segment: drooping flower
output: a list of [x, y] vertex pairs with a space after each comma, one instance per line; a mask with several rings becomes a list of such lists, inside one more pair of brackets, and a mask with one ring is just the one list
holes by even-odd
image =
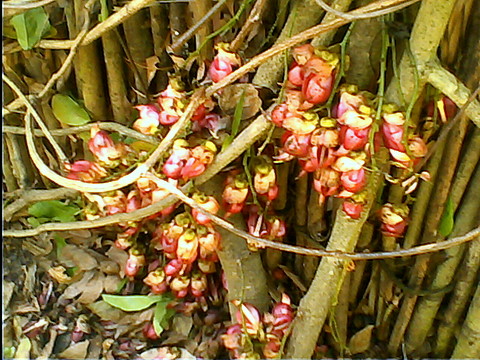
[[140, 111], [140, 115], [139, 119], [137, 119], [133, 125], [134, 129], [144, 134], [149, 135], [154, 135], [158, 131], [158, 127], [160, 124], [160, 112], [155, 105], [139, 105], [135, 107]]
[[220, 43], [215, 46], [218, 52], [208, 70], [209, 75], [213, 82], [218, 82], [233, 72], [233, 68], [240, 65], [240, 61], [238, 57], [235, 53], [228, 51], [228, 44]]

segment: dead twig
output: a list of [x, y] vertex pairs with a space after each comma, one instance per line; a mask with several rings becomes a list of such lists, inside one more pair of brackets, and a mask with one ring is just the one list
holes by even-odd
[[[112, 132], [117, 132], [123, 135], [153, 144], [159, 144], [160, 140], [156, 137], [143, 134], [125, 126], [114, 122], [98, 122], [84, 125], [60, 129], [55, 129], [50, 131], [51, 136], [67, 136], [89, 131], [94, 126], [98, 126], [100, 129]], [[1, 132], [19, 135], [25, 135], [26, 133], [25, 128], [14, 126], [4, 125]], [[40, 137], [44, 137], [45, 135], [41, 130], [35, 129], [32, 132], [34, 136]]]
[[240, 46], [251, 31], [254, 25], [260, 21], [262, 13], [265, 9], [268, 0], [257, 0], [245, 23], [235, 38], [230, 45], [232, 51], [236, 51]]

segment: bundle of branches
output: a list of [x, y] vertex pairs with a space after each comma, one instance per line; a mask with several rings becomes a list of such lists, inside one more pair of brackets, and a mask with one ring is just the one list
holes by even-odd
[[327, 4], [323, 0], [269, 1], [194, 0], [186, 2], [76, 0], [72, 2], [4, 0], [4, 127], [4, 218], [6, 335], [4, 348], [6, 357], [25, 358], [253, 358], [394, 357], [398, 356], [480, 358], [479, 217], [480, 146], [479, 59], [479, 9], [472, 0], [335, 0]]

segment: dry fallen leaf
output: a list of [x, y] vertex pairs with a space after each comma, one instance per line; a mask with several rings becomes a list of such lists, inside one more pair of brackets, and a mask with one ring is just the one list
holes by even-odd
[[348, 348], [349, 348], [351, 354], [357, 354], [365, 352], [370, 346], [371, 339], [373, 328], [374, 330], [374, 325], [368, 325], [356, 333], [352, 336], [349, 342]]
[[58, 355], [58, 357], [65, 359], [85, 359], [87, 355], [88, 348], [90, 341], [88, 340], [84, 340], [86, 341], [79, 342], [72, 345], [68, 347], [68, 348]]
[[100, 297], [104, 289], [104, 285], [105, 275], [101, 272], [99, 270], [87, 284], [84, 289], [81, 295], [78, 299], [78, 303], [79, 302], [83, 304], [87, 304], [91, 303], [95, 301]]
[[262, 103], [257, 90], [252, 84], [233, 84], [224, 88], [219, 98], [219, 106], [227, 115], [233, 115], [243, 93], [245, 92], [244, 99], [243, 111], [241, 119], [244, 120], [253, 117], [260, 109]]
[[62, 259], [71, 260], [81, 271], [85, 271], [94, 269], [98, 267], [98, 263], [96, 259], [90, 254], [86, 250], [74, 245], [68, 244], [62, 249], [61, 254]]

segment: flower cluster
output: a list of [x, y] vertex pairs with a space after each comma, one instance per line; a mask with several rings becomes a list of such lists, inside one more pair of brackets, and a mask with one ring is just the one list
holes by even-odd
[[252, 186], [253, 194], [250, 188], [246, 174], [241, 172], [237, 169], [230, 172], [226, 179], [222, 198], [227, 217], [233, 214], [242, 212], [247, 224], [248, 231], [251, 235], [272, 240], [280, 240], [286, 235], [286, 225], [283, 219], [275, 215], [272, 209], [265, 212], [273, 200], [277, 198], [279, 190], [276, 177], [276, 173], [270, 158], [265, 156], [254, 157], [252, 168], [253, 172]]
[[420, 158], [425, 156], [427, 152], [427, 147], [423, 139], [416, 135], [405, 134], [405, 123], [406, 119], [402, 112], [383, 113], [383, 119], [384, 121], [381, 128], [384, 144], [389, 150], [393, 162], [396, 166], [407, 169], [412, 169], [414, 165], [418, 162]]
[[134, 129], [146, 135], [156, 135], [159, 131], [160, 125], [167, 126], [175, 124], [180, 118], [188, 102], [186, 94], [180, 82], [174, 78], [172, 78], [167, 87], [160, 95], [157, 99], [157, 104], [139, 105], [135, 108], [139, 110], [139, 119], [137, 119], [133, 125]]
[[200, 175], [205, 171], [207, 166], [212, 162], [217, 151], [217, 149], [214, 143], [207, 140], [202, 144], [194, 147], [190, 147], [188, 141], [181, 139], [177, 139], [174, 143], [170, 152], [170, 155], [165, 162], [162, 169], [164, 175], [169, 179], [177, 180], [182, 179], [185, 181]]
[[[222, 337], [224, 345], [229, 351], [232, 359], [264, 358], [271, 359], [276, 358], [281, 355], [281, 346], [283, 338], [285, 337], [294, 317], [294, 313], [288, 296], [283, 293], [281, 302], [275, 304], [271, 312], [265, 314], [261, 317], [260, 312], [253, 305], [236, 301], [233, 303], [239, 308], [236, 313], [236, 323], [228, 327], [226, 332]], [[258, 354], [259, 348], [262, 353]]]
[[335, 196], [347, 199], [343, 205], [344, 211], [352, 218], [357, 219], [362, 212], [364, 195], [362, 191], [367, 181], [367, 176], [364, 166], [369, 161], [369, 138], [373, 121], [373, 110], [368, 104], [367, 98], [362, 94], [357, 94], [355, 88], [350, 86], [341, 90], [340, 99], [333, 114], [336, 118], [326, 117], [319, 119], [315, 112], [311, 111], [302, 112], [291, 106], [300, 102], [292, 102], [287, 88], [287, 101], [275, 107], [272, 112], [272, 120], [277, 126], [281, 126], [285, 131], [281, 139], [282, 146], [276, 159], [280, 161], [287, 161], [297, 158], [302, 170], [302, 175], [306, 173], [313, 173], [315, 190], [320, 194], [319, 200], [322, 204], [328, 196]]
[[[153, 233], [152, 243], [156, 249], [162, 252], [167, 261], [163, 266], [155, 264], [143, 282], [151, 288], [153, 293], [163, 293], [169, 289], [179, 298], [183, 298], [189, 293], [195, 297], [201, 297], [207, 288], [207, 274], [215, 273], [218, 260], [217, 251], [220, 245], [220, 235], [213, 228], [208, 217], [193, 208], [192, 213], [179, 213], [169, 224], [160, 224]], [[193, 197], [203, 209], [214, 214], [219, 210], [219, 203], [212, 197], [197, 193]]]

